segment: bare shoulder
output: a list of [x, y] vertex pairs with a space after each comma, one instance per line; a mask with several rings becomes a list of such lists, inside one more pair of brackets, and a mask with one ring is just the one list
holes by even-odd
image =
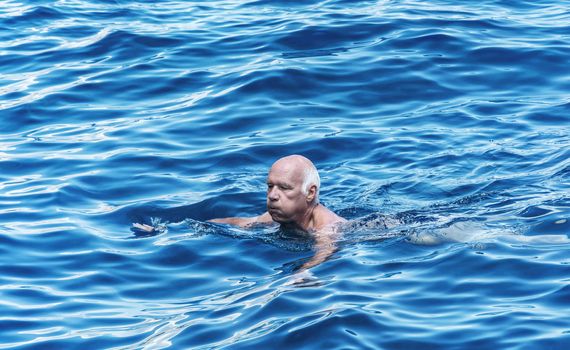
[[316, 210], [317, 210], [315, 217], [315, 229], [320, 231], [329, 228], [329, 229], [334, 227], [341, 223], [347, 222], [347, 220], [339, 216], [335, 213], [329, 209], [322, 205], [319, 205]]

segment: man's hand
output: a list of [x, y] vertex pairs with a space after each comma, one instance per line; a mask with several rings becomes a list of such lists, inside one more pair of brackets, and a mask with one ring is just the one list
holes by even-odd
[[155, 228], [152, 226], [144, 224], [137, 223], [133, 223], [132, 226], [137, 229], [144, 232], [149, 233], [151, 233], [155, 231]]
[[308, 287], [316, 285], [320, 282], [317, 277], [316, 277], [308, 270], [301, 270], [292, 275], [289, 279], [285, 284], [285, 286]]

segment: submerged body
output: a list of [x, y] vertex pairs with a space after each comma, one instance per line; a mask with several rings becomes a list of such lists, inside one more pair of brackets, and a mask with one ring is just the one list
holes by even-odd
[[296, 229], [309, 233], [315, 240], [315, 248], [316, 252], [312, 259], [302, 266], [301, 270], [307, 269], [323, 262], [336, 250], [336, 243], [339, 233], [339, 224], [347, 221], [319, 203], [320, 180], [316, 168], [310, 160], [302, 156], [292, 155], [280, 159], [274, 163], [269, 172], [267, 179], [267, 212], [255, 217], [236, 217], [212, 219], [211, 222], [235, 225], [242, 227], [249, 227], [255, 225], [277, 223], [284, 228]]
[[[348, 221], [327, 208], [319, 202], [320, 179], [316, 168], [310, 160], [300, 155], [292, 155], [277, 160], [270, 168], [267, 179], [266, 206], [268, 210], [259, 216], [249, 217], [228, 217], [208, 220], [214, 223], [227, 224], [246, 228], [259, 225], [279, 224], [285, 230], [299, 231], [309, 234], [315, 241], [315, 255], [307, 262], [301, 266], [300, 271], [308, 269], [321, 263], [334, 253], [336, 249], [336, 243], [340, 235], [340, 224]], [[156, 231], [154, 227], [149, 225], [134, 223], [134, 228], [148, 233]]]

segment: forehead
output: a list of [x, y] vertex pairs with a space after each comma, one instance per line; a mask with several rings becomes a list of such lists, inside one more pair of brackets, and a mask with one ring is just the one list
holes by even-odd
[[296, 182], [302, 181], [303, 175], [302, 167], [294, 162], [276, 162], [271, 168], [268, 175], [268, 181]]

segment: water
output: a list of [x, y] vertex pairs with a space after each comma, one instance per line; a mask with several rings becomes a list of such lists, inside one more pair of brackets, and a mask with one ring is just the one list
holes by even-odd
[[[4, 1], [0, 3], [0, 349], [265, 349], [269, 348], [384, 349], [567, 349], [570, 345], [568, 306], [570, 302], [570, 70], [570, 4], [566, 1], [354, 1], [332, 0], [292, 1], [213, 1], [209, 2], [110, 0]], [[265, 175], [270, 164], [280, 157], [294, 152], [311, 158], [322, 173], [322, 202], [353, 222], [331, 259], [313, 269], [306, 283], [290, 284], [296, 269], [312, 256], [312, 241], [272, 229], [240, 230], [208, 224], [205, 219], [230, 215], [257, 215], [264, 210]], [[129, 229], [134, 221], [156, 224], [159, 234], [142, 235]]]

